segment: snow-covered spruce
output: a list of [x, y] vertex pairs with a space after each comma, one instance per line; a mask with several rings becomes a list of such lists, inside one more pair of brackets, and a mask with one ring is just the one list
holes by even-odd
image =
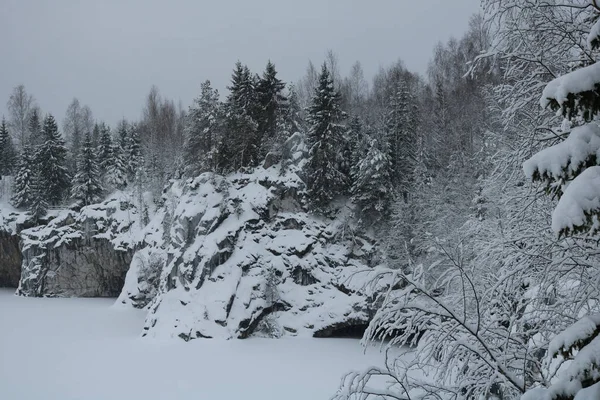
[[158, 338], [180, 337], [185, 340], [207, 337], [244, 338], [256, 333], [269, 336], [296, 335], [328, 336], [337, 330], [366, 325], [372, 316], [367, 297], [363, 292], [361, 283], [350, 279], [357, 271], [366, 269], [375, 250], [372, 242], [354, 232], [349, 222], [351, 212], [343, 212], [333, 219], [324, 219], [305, 212], [301, 205], [302, 182], [294, 171], [279, 175], [279, 165], [246, 174], [239, 173], [223, 177], [208, 172], [185, 182], [174, 182], [165, 195], [163, 208], [159, 210], [146, 229], [143, 240], [146, 246], [135, 254], [118, 303], [149, 308], [143, 335]]

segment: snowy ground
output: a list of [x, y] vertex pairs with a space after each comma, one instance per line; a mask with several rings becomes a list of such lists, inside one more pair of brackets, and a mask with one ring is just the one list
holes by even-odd
[[146, 312], [131, 310], [127, 311], [111, 308], [113, 299], [41, 299], [15, 297], [12, 290], [0, 289], [0, 378], [1, 398], [8, 400], [86, 400], [90, 399], [115, 400], [186, 399], [209, 400], [282, 400], [312, 400], [327, 399], [336, 391], [341, 375], [350, 370], [381, 364], [383, 356], [374, 349], [364, 353], [357, 340], [345, 339], [298, 339], [198, 340], [188, 343], [177, 341], [161, 343], [139, 338]]

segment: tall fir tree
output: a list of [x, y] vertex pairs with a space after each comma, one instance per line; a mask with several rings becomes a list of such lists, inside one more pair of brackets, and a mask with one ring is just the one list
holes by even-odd
[[390, 98], [385, 124], [387, 138], [389, 149], [389, 156], [392, 167], [392, 176], [394, 184], [401, 192], [406, 193], [409, 189], [410, 182], [412, 182], [412, 172], [414, 169], [416, 138], [416, 120], [413, 106], [414, 100], [405, 78], [397, 82], [396, 87]]
[[368, 152], [370, 144], [369, 136], [366, 132], [360, 117], [355, 115], [352, 118], [349, 125], [348, 133], [351, 152], [351, 172], [350, 170], [353, 182], [358, 170], [360, 161], [364, 159]]
[[284, 112], [287, 105], [287, 99], [282, 92], [286, 86], [284, 82], [277, 78], [277, 72], [273, 63], [269, 61], [263, 74], [256, 87], [257, 98], [259, 109], [257, 113], [258, 131], [259, 140], [261, 143], [260, 157], [264, 157], [271, 148], [275, 142], [278, 128], [278, 121]]
[[[113, 145], [109, 127], [104, 126], [101, 130], [100, 136], [97, 148], [97, 161], [100, 177], [103, 181], [105, 177], [110, 166], [114, 162], [113, 155]], [[92, 146], [94, 146], [93, 139], [92, 141]]]
[[45, 187], [45, 183], [43, 179], [41, 174], [38, 173], [33, 175], [32, 184], [32, 196], [31, 201], [29, 205], [29, 212], [32, 218], [36, 221], [43, 217], [47, 214], [48, 207], [48, 203], [46, 199], [47, 195], [47, 191]]
[[90, 133], [86, 133], [81, 147], [78, 161], [77, 172], [73, 180], [72, 197], [80, 201], [82, 205], [86, 206], [94, 203], [100, 200], [103, 190], [99, 174], [99, 170], [96, 158], [95, 150]]
[[39, 190], [43, 193], [44, 200], [51, 205], [58, 205], [61, 201], [65, 199], [70, 187], [70, 176], [67, 167], [67, 150], [63, 139], [60, 134], [55, 120], [53, 116], [49, 114], [44, 121], [43, 135], [44, 143], [38, 147], [35, 156], [35, 160], [39, 173], [35, 174], [39, 176]]
[[129, 133], [127, 143], [127, 147], [125, 150], [128, 158], [127, 161], [127, 172], [128, 182], [134, 182], [136, 175], [141, 168], [142, 170], [144, 166], [144, 162], [142, 153], [141, 142], [139, 134], [137, 127], [132, 126]]
[[28, 124], [29, 144], [32, 146], [32, 150], [44, 143], [44, 138], [41, 124], [40, 119], [39, 111], [35, 108], [34, 108], [31, 113]]
[[12, 175], [13, 170], [15, 169], [16, 157], [16, 151], [9, 133], [5, 119], [3, 118], [0, 124], [0, 177], [8, 175]]
[[[34, 152], [32, 146], [26, 143], [23, 148], [20, 155], [18, 168], [15, 177], [13, 187], [13, 195], [11, 201], [15, 207], [20, 208], [29, 207], [32, 203], [34, 196], [34, 183], [36, 170], [33, 157]], [[32, 136], [30, 136], [28, 140], [32, 140]]]
[[219, 160], [217, 159], [221, 133], [222, 110], [219, 101], [219, 94], [217, 90], [212, 88], [210, 81], [206, 80], [201, 86], [201, 93], [190, 108], [187, 118], [185, 131], [186, 137], [186, 145], [184, 150], [185, 176], [193, 177], [203, 172], [215, 170]]
[[220, 144], [219, 152], [221, 163], [219, 169], [226, 172], [243, 167], [255, 166], [258, 162], [260, 141], [258, 135], [258, 125], [256, 119], [258, 104], [255, 86], [256, 80], [247, 67], [238, 62], [232, 75], [231, 84], [228, 88], [230, 92], [225, 105], [226, 113], [226, 134]]
[[363, 224], [368, 226], [386, 216], [393, 196], [393, 187], [391, 179], [391, 163], [389, 157], [389, 152], [384, 143], [381, 149], [377, 140], [373, 139], [369, 145], [368, 151], [365, 157], [360, 160], [357, 164], [353, 178], [353, 185], [351, 189], [352, 199], [356, 205], [359, 217]]
[[124, 189], [127, 185], [127, 165], [125, 161], [125, 153], [118, 140], [115, 140], [112, 146], [111, 154], [112, 156], [112, 162], [106, 166], [106, 173], [104, 181], [106, 189], [111, 190], [117, 189], [120, 190]]
[[125, 119], [123, 119], [123, 120], [119, 122], [117, 129], [117, 135], [115, 139], [119, 144], [121, 148], [124, 152], [128, 148], [129, 132], [129, 128], [128, 130], [129, 125]]
[[344, 157], [342, 153], [345, 146], [344, 132], [345, 128], [341, 121], [346, 117], [340, 107], [340, 95], [334, 88], [333, 83], [326, 65], [324, 63], [319, 79], [319, 84], [315, 91], [308, 113], [309, 132], [307, 136], [309, 148], [309, 158], [306, 166], [307, 186], [309, 197], [317, 209], [324, 210], [335, 196], [344, 192], [348, 184], [348, 177], [340, 168]]
[[92, 131], [91, 141], [93, 146], [99, 146], [100, 142], [103, 132], [107, 127], [102, 123], [95, 123], [93, 128]]

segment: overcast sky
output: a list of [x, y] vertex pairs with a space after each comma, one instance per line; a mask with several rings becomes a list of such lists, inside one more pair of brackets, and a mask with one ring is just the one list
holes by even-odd
[[381, 65], [386, 66], [401, 58], [410, 70], [424, 73], [436, 42], [459, 36], [466, 30], [470, 16], [479, 10], [479, 0], [173, 0], [0, 0], [0, 109], [6, 114], [5, 104], [13, 87], [23, 83], [44, 111], [53, 113], [61, 123], [66, 109], [73, 97], [90, 106], [96, 118], [115, 124], [120, 118], [139, 119], [146, 94], [154, 83], [164, 96], [182, 102], [186, 108], [198, 93], [201, 82], [209, 78], [223, 94], [235, 62], [239, 59], [255, 72], [261, 72], [269, 58], [274, 62], [281, 77], [287, 81], [296, 81], [303, 75], [309, 59], [318, 65], [322, 62], [327, 49], [333, 49], [339, 57], [342, 74], [346, 74], [355, 60], [360, 60], [367, 75], [372, 76]]

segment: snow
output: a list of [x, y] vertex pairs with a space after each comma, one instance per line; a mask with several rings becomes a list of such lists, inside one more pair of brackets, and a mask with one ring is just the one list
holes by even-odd
[[587, 40], [588, 48], [593, 49], [599, 45], [598, 41], [600, 38], [600, 18], [599, 20], [595, 22], [593, 26], [591, 27]]
[[578, 93], [595, 90], [596, 85], [600, 84], [600, 63], [596, 63], [591, 65], [574, 71], [557, 78], [548, 83], [543, 92], [540, 102], [541, 106], [545, 108], [550, 104], [551, 100], [556, 100], [560, 106], [567, 101], [568, 95]]
[[596, 400], [600, 399], [600, 383], [596, 383], [598, 384], [593, 385], [578, 392], [574, 400]]
[[0, 294], [0, 383], [3, 399], [87, 400], [104, 399], [152, 400], [157, 399], [243, 399], [280, 400], [328, 399], [336, 392], [342, 375], [351, 370], [382, 364], [384, 356], [373, 348], [364, 353], [357, 339], [302, 339], [298, 338], [230, 340], [159, 341], [138, 337], [144, 322], [145, 311], [111, 307], [112, 299], [56, 299], [15, 297], [11, 291], [1, 289]]
[[[552, 217], [552, 228], [555, 233], [559, 234], [566, 229], [570, 230], [574, 228], [583, 226], [590, 222], [592, 227], [592, 233], [598, 231], [600, 227], [598, 216], [594, 214], [600, 210], [600, 166], [589, 167], [569, 184], [554, 211]], [[593, 220], [588, 221], [589, 217]]]
[[565, 171], [568, 178], [572, 178], [593, 155], [600, 160], [600, 128], [598, 125], [591, 123], [573, 129], [568, 138], [564, 141], [553, 146], [547, 148], [537, 153], [523, 164], [523, 169], [527, 177], [532, 181], [538, 173], [541, 179], [547, 177], [555, 181], [565, 177]]
[[571, 348], [579, 342], [589, 338], [595, 331], [600, 329], [600, 314], [596, 315], [589, 315], [581, 319], [556, 336], [549, 344], [548, 353], [551, 357], [561, 352], [569, 352]]

